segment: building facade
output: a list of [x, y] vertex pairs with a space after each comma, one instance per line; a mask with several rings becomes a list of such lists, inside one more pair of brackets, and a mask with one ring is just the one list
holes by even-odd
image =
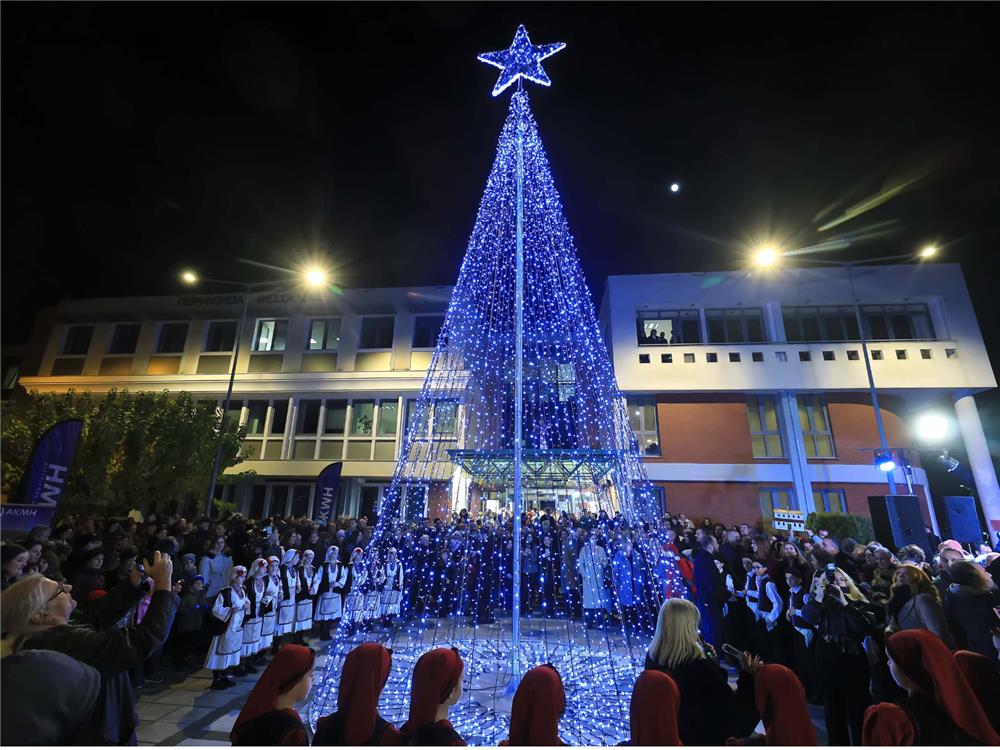
[[[734, 522], [755, 522], [781, 508], [868, 513], [867, 496], [888, 493], [887, 476], [873, 466], [873, 450], [879, 446], [854, 307], [860, 305], [889, 446], [909, 453], [913, 470], [892, 472], [899, 495], [911, 488], [929, 509], [930, 496], [909, 429], [913, 416], [929, 409], [952, 413], [968, 452], [987, 519], [1000, 529], [1000, 492], [972, 395], [997, 385], [959, 267], [948, 263], [919, 266], [879, 266], [855, 270], [855, 300], [841, 270], [789, 270], [772, 276], [741, 273], [659, 274], [609, 277], [602, 300], [601, 321], [620, 389], [625, 395], [645, 466], [667, 511]], [[408, 414], [421, 388], [450, 297], [451, 287], [342, 290], [336, 294], [275, 293], [252, 295], [240, 343], [231, 415], [246, 427], [245, 460], [231, 472], [254, 472], [248, 480], [224, 485], [220, 492], [250, 516], [312, 513], [314, 478], [331, 461], [344, 461], [338, 514], [374, 514], [392, 476]], [[21, 365], [21, 384], [29, 391], [183, 391], [221, 403], [226, 390], [244, 300], [240, 294], [70, 300], [41, 313]], [[429, 491], [424, 507], [431, 517], [447, 513], [449, 493]]]

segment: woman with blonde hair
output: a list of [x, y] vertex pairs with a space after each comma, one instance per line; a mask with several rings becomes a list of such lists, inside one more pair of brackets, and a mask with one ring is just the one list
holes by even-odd
[[730, 687], [726, 671], [706, 651], [699, 634], [700, 614], [695, 604], [685, 599], [668, 599], [661, 606], [654, 635], [645, 662], [645, 670], [658, 670], [672, 677], [680, 692], [680, 707], [678, 713], [678, 725], [681, 742], [686, 745], [724, 745], [728, 737], [747, 737], [760, 719], [754, 703], [754, 688], [752, 675], [761, 662], [745, 652], [741, 665], [742, 670], [735, 693]]
[[886, 628], [887, 634], [910, 629], [926, 629], [938, 636], [950, 648], [955, 647], [938, 592], [925, 572], [918, 566], [907, 563], [899, 566], [894, 574], [888, 608], [889, 622]]

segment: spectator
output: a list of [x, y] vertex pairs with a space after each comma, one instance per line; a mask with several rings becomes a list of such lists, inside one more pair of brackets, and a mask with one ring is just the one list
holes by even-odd
[[80, 559], [80, 567], [70, 580], [74, 597], [80, 606], [86, 606], [89, 600], [89, 596], [92, 591], [105, 589], [106, 579], [102, 569], [104, 565], [104, 552], [103, 547], [98, 546], [85, 551]]
[[869, 745], [941, 745], [946, 746], [975, 744], [1000, 745], [1000, 737], [990, 724], [968, 682], [959, 669], [953, 656], [939, 638], [924, 630], [908, 630], [891, 635], [886, 646], [891, 673], [896, 682], [908, 694], [896, 703], [881, 703], [867, 709], [864, 721], [864, 742]]
[[202, 558], [200, 562], [198, 572], [205, 579], [206, 594], [209, 599], [214, 599], [221, 589], [229, 585], [230, 573], [233, 566], [233, 561], [225, 552], [225, 539], [221, 535], [215, 538], [212, 548]]
[[3, 544], [0, 548], [0, 567], [2, 567], [2, 580], [0, 586], [5, 589], [19, 578], [23, 573], [29, 558], [29, 552], [21, 546], [16, 544]]
[[947, 605], [947, 601], [948, 587], [952, 582], [950, 570], [952, 564], [965, 560], [965, 555], [960, 546], [956, 543], [952, 542], [955, 546], [947, 546], [951, 540], [943, 542], [938, 557], [938, 575], [932, 581], [934, 585], [938, 590], [942, 604]]
[[[747, 676], [741, 674], [736, 694], [730, 687], [726, 671], [707, 655], [698, 635], [699, 612], [695, 605], [685, 599], [670, 599], [663, 603], [659, 613], [656, 630], [645, 661], [645, 669], [654, 669], [664, 672], [673, 678], [680, 691], [681, 701], [678, 721], [681, 740], [686, 745], [722, 745], [730, 737], [740, 737], [748, 735], [760, 719], [752, 705], [751, 683]], [[685, 695], [698, 698], [685, 701]]]
[[172, 635], [174, 656], [177, 664], [183, 668], [191, 656], [205, 646], [200, 642], [205, 614], [211, 606], [205, 595], [203, 578], [198, 574], [191, 582], [184, 585], [180, 597], [180, 601]]
[[817, 625], [816, 652], [817, 674], [822, 687], [826, 729], [829, 743], [833, 745], [861, 744], [861, 735], [864, 713], [870, 702], [869, 691], [870, 663], [864, 647], [864, 640], [878, 631], [879, 621], [875, 611], [850, 577], [838, 566], [815, 575], [805, 618]]
[[716, 565], [716, 555], [718, 551], [718, 541], [709, 534], [705, 534], [701, 548], [695, 551], [694, 560], [694, 577], [695, 599], [701, 617], [704, 640], [715, 646], [721, 646], [723, 606], [728, 598], [724, 577]]
[[418, 660], [413, 671], [409, 715], [407, 722], [400, 728], [404, 744], [428, 746], [463, 746], [467, 744], [448, 720], [449, 708], [461, 699], [464, 663], [456, 649], [436, 648], [422, 655]]
[[950, 648], [954, 643], [937, 590], [932, 584], [930, 578], [917, 566], [910, 564], [903, 564], [898, 567], [894, 576], [888, 608], [889, 622], [888, 631], [893, 632], [917, 628], [927, 629], [943, 640]]
[[139, 625], [119, 628], [114, 625], [137, 604], [144, 591], [140, 586], [141, 575], [137, 568], [128, 582], [117, 587], [70, 623], [76, 605], [71, 596], [71, 587], [33, 573], [3, 593], [3, 624], [14, 648], [37, 648], [61, 652], [95, 668], [101, 673], [103, 705], [101, 711], [100, 742], [107, 744], [134, 744], [138, 722], [128, 671], [135, 668], [161, 647], [168, 634], [177, 605], [177, 598], [171, 591], [172, 561], [154, 553], [154, 562], [146, 564], [146, 570], [155, 585], [150, 607]]
[[993, 660], [999, 656], [992, 640], [991, 629], [997, 625], [994, 608], [1000, 606], [1000, 594], [992, 580], [983, 569], [974, 563], [962, 560], [951, 563], [949, 573], [951, 582], [946, 599], [946, 609], [957, 647], [979, 653]]
[[311, 688], [315, 653], [312, 649], [299, 645], [290, 644], [282, 647], [256, 683], [241, 711], [230, 734], [232, 745], [267, 746], [309, 745], [308, 733], [293, 705], [306, 699]]
[[392, 664], [391, 653], [378, 643], [364, 643], [352, 650], [344, 661], [338, 695], [338, 711], [319, 720], [313, 742], [314, 745], [398, 745], [401, 737], [398, 730], [378, 714], [378, 701], [390, 673]]
[[680, 702], [680, 691], [673, 679], [664, 673], [656, 670], [645, 670], [639, 676], [633, 689], [630, 707], [630, 732], [631, 738], [628, 744], [635, 746], [681, 746], [678, 725], [678, 710]]
[[515, 693], [511, 710], [509, 738], [501, 742], [500, 746], [562, 746], [558, 731], [558, 722], [565, 710], [565, 693], [560, 675], [552, 665], [541, 665], [528, 670], [523, 677]]
[[100, 736], [92, 736], [101, 689], [101, 677], [98, 671], [64, 654], [46, 650], [26, 650], [8, 653], [6, 639], [0, 669], [3, 699], [0, 703], [0, 744], [7, 746], [30, 745], [81, 745], [100, 742]]
[[804, 688], [794, 673], [782, 665], [771, 664], [758, 666], [755, 673], [755, 686], [756, 706], [765, 729], [764, 737], [754, 734], [738, 744], [749, 744], [816, 746], [818, 741], [809, 713]]

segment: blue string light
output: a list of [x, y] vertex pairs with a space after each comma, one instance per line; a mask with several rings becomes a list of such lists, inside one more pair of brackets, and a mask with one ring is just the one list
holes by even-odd
[[[628, 738], [628, 704], [634, 678], [640, 671], [665, 587], [683, 587], [676, 564], [663, 557], [655, 523], [659, 509], [644, 471], [636, 442], [526, 93], [520, 89], [514, 92], [460, 272], [421, 394], [408, 417], [396, 470], [365, 558], [365, 566], [383, 565], [387, 548], [399, 549], [406, 576], [400, 615], [390, 626], [364, 617], [356, 633], [339, 629], [309, 707], [310, 723], [335, 710], [340, 671], [346, 654], [360, 642], [377, 641], [394, 650], [394, 670], [379, 702], [383, 717], [399, 725], [407, 716], [411, 668], [420, 654], [439, 645], [458, 646], [465, 661], [465, 699], [451, 711], [451, 722], [471, 744], [493, 744], [507, 736], [509, 703], [503, 696], [511, 664], [513, 542], [507, 530], [514, 426], [515, 300], [518, 137], [522, 147], [523, 199], [523, 466], [526, 504], [557, 503], [574, 512], [584, 507], [609, 514], [595, 530], [607, 551], [603, 567], [587, 552], [583, 572], [564, 565], [580, 541], [555, 537], [537, 517], [525, 525], [523, 559], [528, 565], [519, 656], [524, 669], [549, 661], [560, 671], [567, 691], [567, 710], [559, 725], [564, 740], [571, 744], [615, 744]], [[406, 538], [400, 511], [411, 491], [426, 493], [430, 505], [445, 497], [452, 509], [497, 510], [496, 525], [468, 523], [433, 532], [427, 540]], [[522, 25], [508, 50], [480, 55], [479, 59], [502, 68], [494, 96], [521, 78], [550, 85], [539, 63], [565, 45], [532, 45]], [[607, 589], [604, 620], [594, 628], [574, 618], [572, 596], [563, 588], [567, 577], [585, 573]], [[623, 523], [636, 530], [633, 557], [625, 557]], [[377, 578], [370, 570], [361, 587], [370, 590]]]

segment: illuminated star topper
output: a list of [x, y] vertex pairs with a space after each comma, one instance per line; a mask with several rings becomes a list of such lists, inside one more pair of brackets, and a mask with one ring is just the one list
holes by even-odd
[[519, 25], [513, 41], [509, 49], [478, 54], [477, 60], [501, 68], [501, 73], [492, 92], [493, 97], [497, 96], [521, 77], [541, 85], [550, 86], [551, 82], [541, 65], [541, 61], [555, 54], [566, 46], [563, 42], [536, 46], [531, 43], [524, 25]]

